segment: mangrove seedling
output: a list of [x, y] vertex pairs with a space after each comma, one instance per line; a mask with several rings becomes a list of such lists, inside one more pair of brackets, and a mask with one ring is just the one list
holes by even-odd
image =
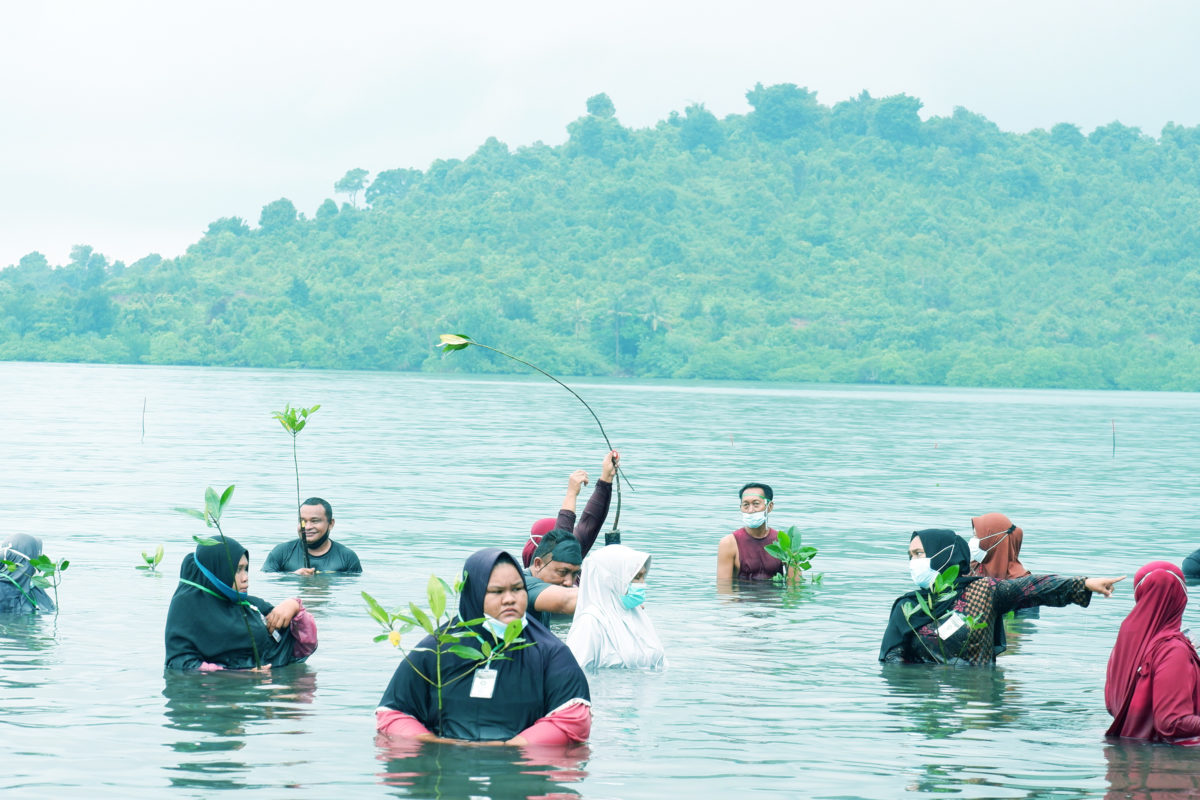
[[[509, 622], [500, 641], [491, 642], [474, 629], [483, 624], [485, 619], [461, 620], [448, 611], [448, 605], [462, 589], [463, 577], [459, 578], [453, 587], [436, 575], [431, 575], [426, 588], [427, 610], [411, 602], [404, 608], [388, 612], [375, 598], [365, 591], [361, 592], [370, 616], [382, 627], [382, 632], [373, 637], [374, 642], [387, 641], [398, 649], [417, 675], [436, 689], [438, 706], [437, 735], [443, 735], [442, 714], [444, 688], [457, 682], [495, 661], [507, 660], [507, 654], [533, 645], [520, 638], [522, 627], [520, 619]], [[418, 627], [435, 641], [433, 647], [417, 646], [406, 651], [401, 645], [402, 637]], [[443, 674], [442, 656], [448, 652], [468, 662], [469, 668], [448, 678]], [[409, 657], [410, 653], [429, 652], [434, 654], [434, 670], [431, 676], [421, 672]]]
[[[207, 487], [205, 493], [205, 506], [203, 510], [175, 507], [176, 511], [201, 520], [207, 527], [216, 529], [219, 539], [194, 535], [191, 537], [199, 545], [206, 546], [223, 545], [230, 569], [230, 575], [237, 575], [237, 567], [232, 558], [220, 522], [222, 512], [232, 497], [235, 486], [230, 484], [220, 496], [213, 487]], [[245, 607], [249, 605], [248, 601], [242, 601], [243, 618], [253, 654], [256, 669], [260, 669], [262, 665]]]
[[935, 612], [936, 605], [956, 597], [957, 590], [955, 585], [960, 571], [959, 565], [953, 564], [938, 574], [929, 588], [923, 592], [919, 587], [914, 593], [917, 600], [917, 604], [906, 601], [902, 607], [905, 618], [916, 639], [936, 661], [944, 664], [960, 656], [969, 641], [965, 638], [957, 652], [948, 657], [944, 645], [953, 634], [937, 635], [939, 654], [934, 654], [911, 622], [911, 618], [919, 609], [927, 616], [936, 629], [948, 624], [953, 625], [956, 617], [971, 631], [987, 628], [988, 622], [976, 619], [973, 615], [961, 615], [952, 609], [948, 609], [939, 617]]
[[[817, 548], [802, 544], [802, 534], [794, 525], [785, 530], [778, 531], [777, 541], [764, 547], [765, 552], [783, 562], [785, 568], [786, 580], [783, 575], [775, 575], [776, 582], [787, 582], [791, 584], [803, 582], [805, 572], [812, 569], [811, 560], [818, 552]], [[812, 583], [820, 583], [823, 577], [822, 573], [814, 573], [809, 576]]]
[[[441, 334], [438, 346], [443, 348], [443, 352], [462, 350], [472, 345], [493, 352], [517, 362], [534, 370], [547, 377], [565, 389], [584, 405], [595, 421], [610, 452], [614, 449], [597, 415], [587, 402], [569, 386], [548, 372], [533, 364], [518, 357], [493, 347], [475, 341], [465, 334]], [[617, 533], [621, 507], [621, 488], [623, 472], [617, 467], [614, 471], [614, 482], [617, 492], [617, 501], [612, 530]]]
[[[292, 437], [293, 447], [293, 458], [295, 471], [297, 515], [298, 522], [302, 522], [300, 513], [301, 505], [300, 480], [296, 439], [307, 423], [308, 417], [321, 408], [320, 404], [307, 408], [292, 408], [289, 402], [282, 411], [275, 411], [272, 415]], [[302, 526], [297, 528], [306, 569], [311, 566], [309, 558], [307, 544]]]
[[[69, 566], [69, 560], [63, 559], [56, 561], [43, 554], [26, 559], [31, 570], [30, 583], [35, 586], [44, 590], [50, 588], [53, 592], [56, 611], [59, 603], [57, 588], [61, 581], [62, 574]], [[15, 561], [5, 559], [0, 561], [0, 575], [17, 588], [34, 609], [38, 609], [37, 602], [23, 589], [18, 581], [11, 576], [21, 568], [21, 564]]]
[[144, 551], [140, 552], [145, 563], [140, 565], [136, 565], [136, 569], [152, 572], [157, 572], [156, 566], [162, 561], [164, 554], [164, 547], [160, 543], [153, 554], [149, 554]]

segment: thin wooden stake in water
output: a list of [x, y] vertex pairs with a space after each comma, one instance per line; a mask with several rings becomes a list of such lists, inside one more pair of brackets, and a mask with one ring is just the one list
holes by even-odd
[[145, 417], [147, 400], [148, 398], [144, 395], [144, 400], [142, 413], [141, 426], [141, 443], [144, 444], [145, 424]]
[[1115, 458], [1116, 441], [1115, 436], [1115, 419], [1111, 420], [1112, 426], [1112, 457]]

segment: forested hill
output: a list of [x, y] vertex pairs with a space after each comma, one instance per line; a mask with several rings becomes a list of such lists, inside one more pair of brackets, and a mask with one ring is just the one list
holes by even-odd
[[350, 368], [511, 371], [516, 365], [480, 351], [443, 362], [433, 346], [441, 332], [465, 333], [561, 374], [1001, 386], [1200, 390], [1200, 129], [1168, 125], [1157, 139], [1115, 122], [1085, 134], [1072, 124], [1015, 135], [966, 110], [921, 121], [919, 100], [905, 95], [820, 105], [814, 94], [790, 84], [748, 91], [751, 113], [719, 119], [698, 104], [647, 129], [625, 128], [606, 95], [592, 97], [562, 146], [509, 147], [490, 138], [468, 159], [436, 161], [426, 170], [350, 171], [337, 185], [351, 202], [326, 201], [310, 220], [284, 198], [264, 206], [256, 228], [235, 217], [212, 221], [206, 234], [178, 259], [148, 257], [126, 267], [80, 245], [68, 265], [53, 268], [36, 252], [0, 272], [0, 359]]

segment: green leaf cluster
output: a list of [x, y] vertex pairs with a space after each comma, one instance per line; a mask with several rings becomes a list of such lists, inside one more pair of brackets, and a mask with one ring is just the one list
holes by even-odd
[[308, 416], [321, 408], [320, 404], [305, 408], [292, 408], [289, 403], [285, 405], [285, 410], [272, 412], [272, 417], [279, 421], [286, 431], [294, 437], [298, 435], [306, 425]]
[[1086, 134], [1070, 122], [1025, 133], [1009, 133], [967, 108], [922, 120], [919, 98], [867, 94], [826, 106], [805, 88], [780, 83], [747, 91], [752, 111], [720, 118], [697, 103], [646, 128], [624, 127], [610, 100], [592, 98], [563, 145], [508, 146], [492, 137], [465, 159], [439, 159], [424, 169], [383, 169], [370, 182], [355, 168], [339, 183], [339, 192], [364, 187], [365, 209], [328, 202], [310, 219], [283, 198], [265, 206], [257, 227], [235, 217], [221, 218], [178, 258], [147, 257], [127, 266], [82, 245], [59, 267], [33, 252], [0, 273], [0, 359], [394, 370], [517, 371], [499, 355], [444, 362], [429, 345], [442, 330], [460, 330], [526, 355], [556, 375], [1200, 391], [1200, 128], [1169, 124], [1155, 137], [1113, 121]]
[[[777, 541], [764, 547], [765, 552], [783, 562], [789, 582], [802, 581], [804, 574], [812, 569], [811, 560], [818, 552], [817, 547], [802, 544], [802, 534], [794, 524], [786, 530], [780, 530], [777, 534]], [[814, 573], [810, 577], [814, 583], [821, 582], [822, 574]], [[783, 576], [774, 576], [783, 580]]]
[[162, 560], [164, 556], [164, 546], [159, 544], [153, 554], [149, 554], [144, 551], [140, 552], [145, 563], [134, 567], [137, 569], [152, 572], [157, 572], [157, 566]]

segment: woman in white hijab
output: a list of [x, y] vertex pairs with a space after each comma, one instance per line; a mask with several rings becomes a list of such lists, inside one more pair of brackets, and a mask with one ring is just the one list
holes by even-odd
[[645, 577], [650, 565], [650, 556], [623, 545], [610, 545], [593, 552], [584, 562], [574, 620], [565, 642], [583, 669], [614, 667], [637, 669], [660, 669], [667, 666], [662, 644], [644, 607], [645, 595]]

